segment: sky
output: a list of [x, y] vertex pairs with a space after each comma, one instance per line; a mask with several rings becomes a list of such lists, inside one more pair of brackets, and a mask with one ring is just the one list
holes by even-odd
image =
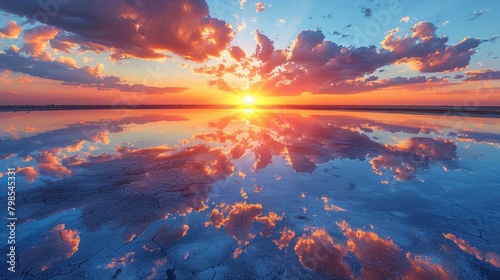
[[184, 104], [241, 104], [250, 95], [256, 104], [332, 104], [355, 105], [452, 105], [459, 106], [500, 105], [500, 56], [498, 34], [500, 2], [492, 0], [478, 1], [421, 1], [333, 0], [328, 1], [176, 0], [50, 0], [44, 1], [19, 0], [0, 2], [0, 105], [86, 104], [93, 105]]

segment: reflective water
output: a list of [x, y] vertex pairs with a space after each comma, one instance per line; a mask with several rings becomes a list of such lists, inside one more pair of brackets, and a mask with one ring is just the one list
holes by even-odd
[[[2, 270], [2, 278], [65, 279], [300, 279], [498, 279], [500, 271], [500, 184], [499, 175], [500, 119], [380, 113], [325, 111], [265, 111], [243, 109], [239, 110], [168, 110], [72, 111], [17, 113], [0, 113], [0, 161], [4, 215], [7, 219], [7, 170], [16, 168], [16, 274]], [[2, 230], [2, 256], [8, 254], [7, 231]]]

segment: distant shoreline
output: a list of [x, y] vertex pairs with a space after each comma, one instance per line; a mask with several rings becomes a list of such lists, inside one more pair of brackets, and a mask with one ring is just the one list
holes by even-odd
[[244, 108], [294, 110], [333, 110], [337, 111], [341, 110], [354, 111], [392, 112], [397, 113], [413, 113], [436, 114], [441, 114], [459, 116], [473, 116], [500, 117], [500, 106], [480, 106], [476, 107], [458, 106], [415, 106], [403, 105], [399, 106], [395, 105], [260, 105], [250, 106], [228, 105], [186, 105], [177, 104], [173, 105], [137, 105], [133, 106], [125, 105], [117, 105], [113, 106], [109, 105], [0, 105], [0, 112], [19, 112], [42, 111], [80, 110], [109, 110], [138, 109], [148, 109], [152, 110], [163, 109], [233, 109]]

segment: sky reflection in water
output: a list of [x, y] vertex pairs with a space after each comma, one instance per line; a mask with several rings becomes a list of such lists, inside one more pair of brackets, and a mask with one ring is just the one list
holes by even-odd
[[0, 166], [4, 179], [8, 167], [16, 167], [18, 176], [18, 244], [19, 276], [46, 278], [58, 275], [92, 278], [109, 278], [113, 277], [161, 279], [175, 275], [177, 279], [268, 278], [297, 279], [402, 279], [493, 279], [500, 271], [500, 246], [497, 241], [500, 234], [498, 163], [500, 140], [500, 120], [491, 118], [465, 118], [421, 115], [353, 112], [228, 110], [199, 110], [133, 111], [99, 111], [0, 113]]

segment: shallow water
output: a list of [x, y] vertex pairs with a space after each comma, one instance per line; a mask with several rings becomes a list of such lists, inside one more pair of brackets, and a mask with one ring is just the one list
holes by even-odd
[[[251, 109], [229, 110], [113, 110], [0, 113], [0, 165], [3, 208], [7, 209], [7, 188], [8, 168], [16, 169], [16, 273], [7, 272], [8, 263], [1, 271], [2, 278], [57, 279], [135, 279], [404, 279], [498, 279], [500, 271], [500, 184], [499, 175], [500, 119], [430, 115], [329, 111], [263, 111]], [[8, 260], [7, 230], [1, 230], [3, 263]]]

